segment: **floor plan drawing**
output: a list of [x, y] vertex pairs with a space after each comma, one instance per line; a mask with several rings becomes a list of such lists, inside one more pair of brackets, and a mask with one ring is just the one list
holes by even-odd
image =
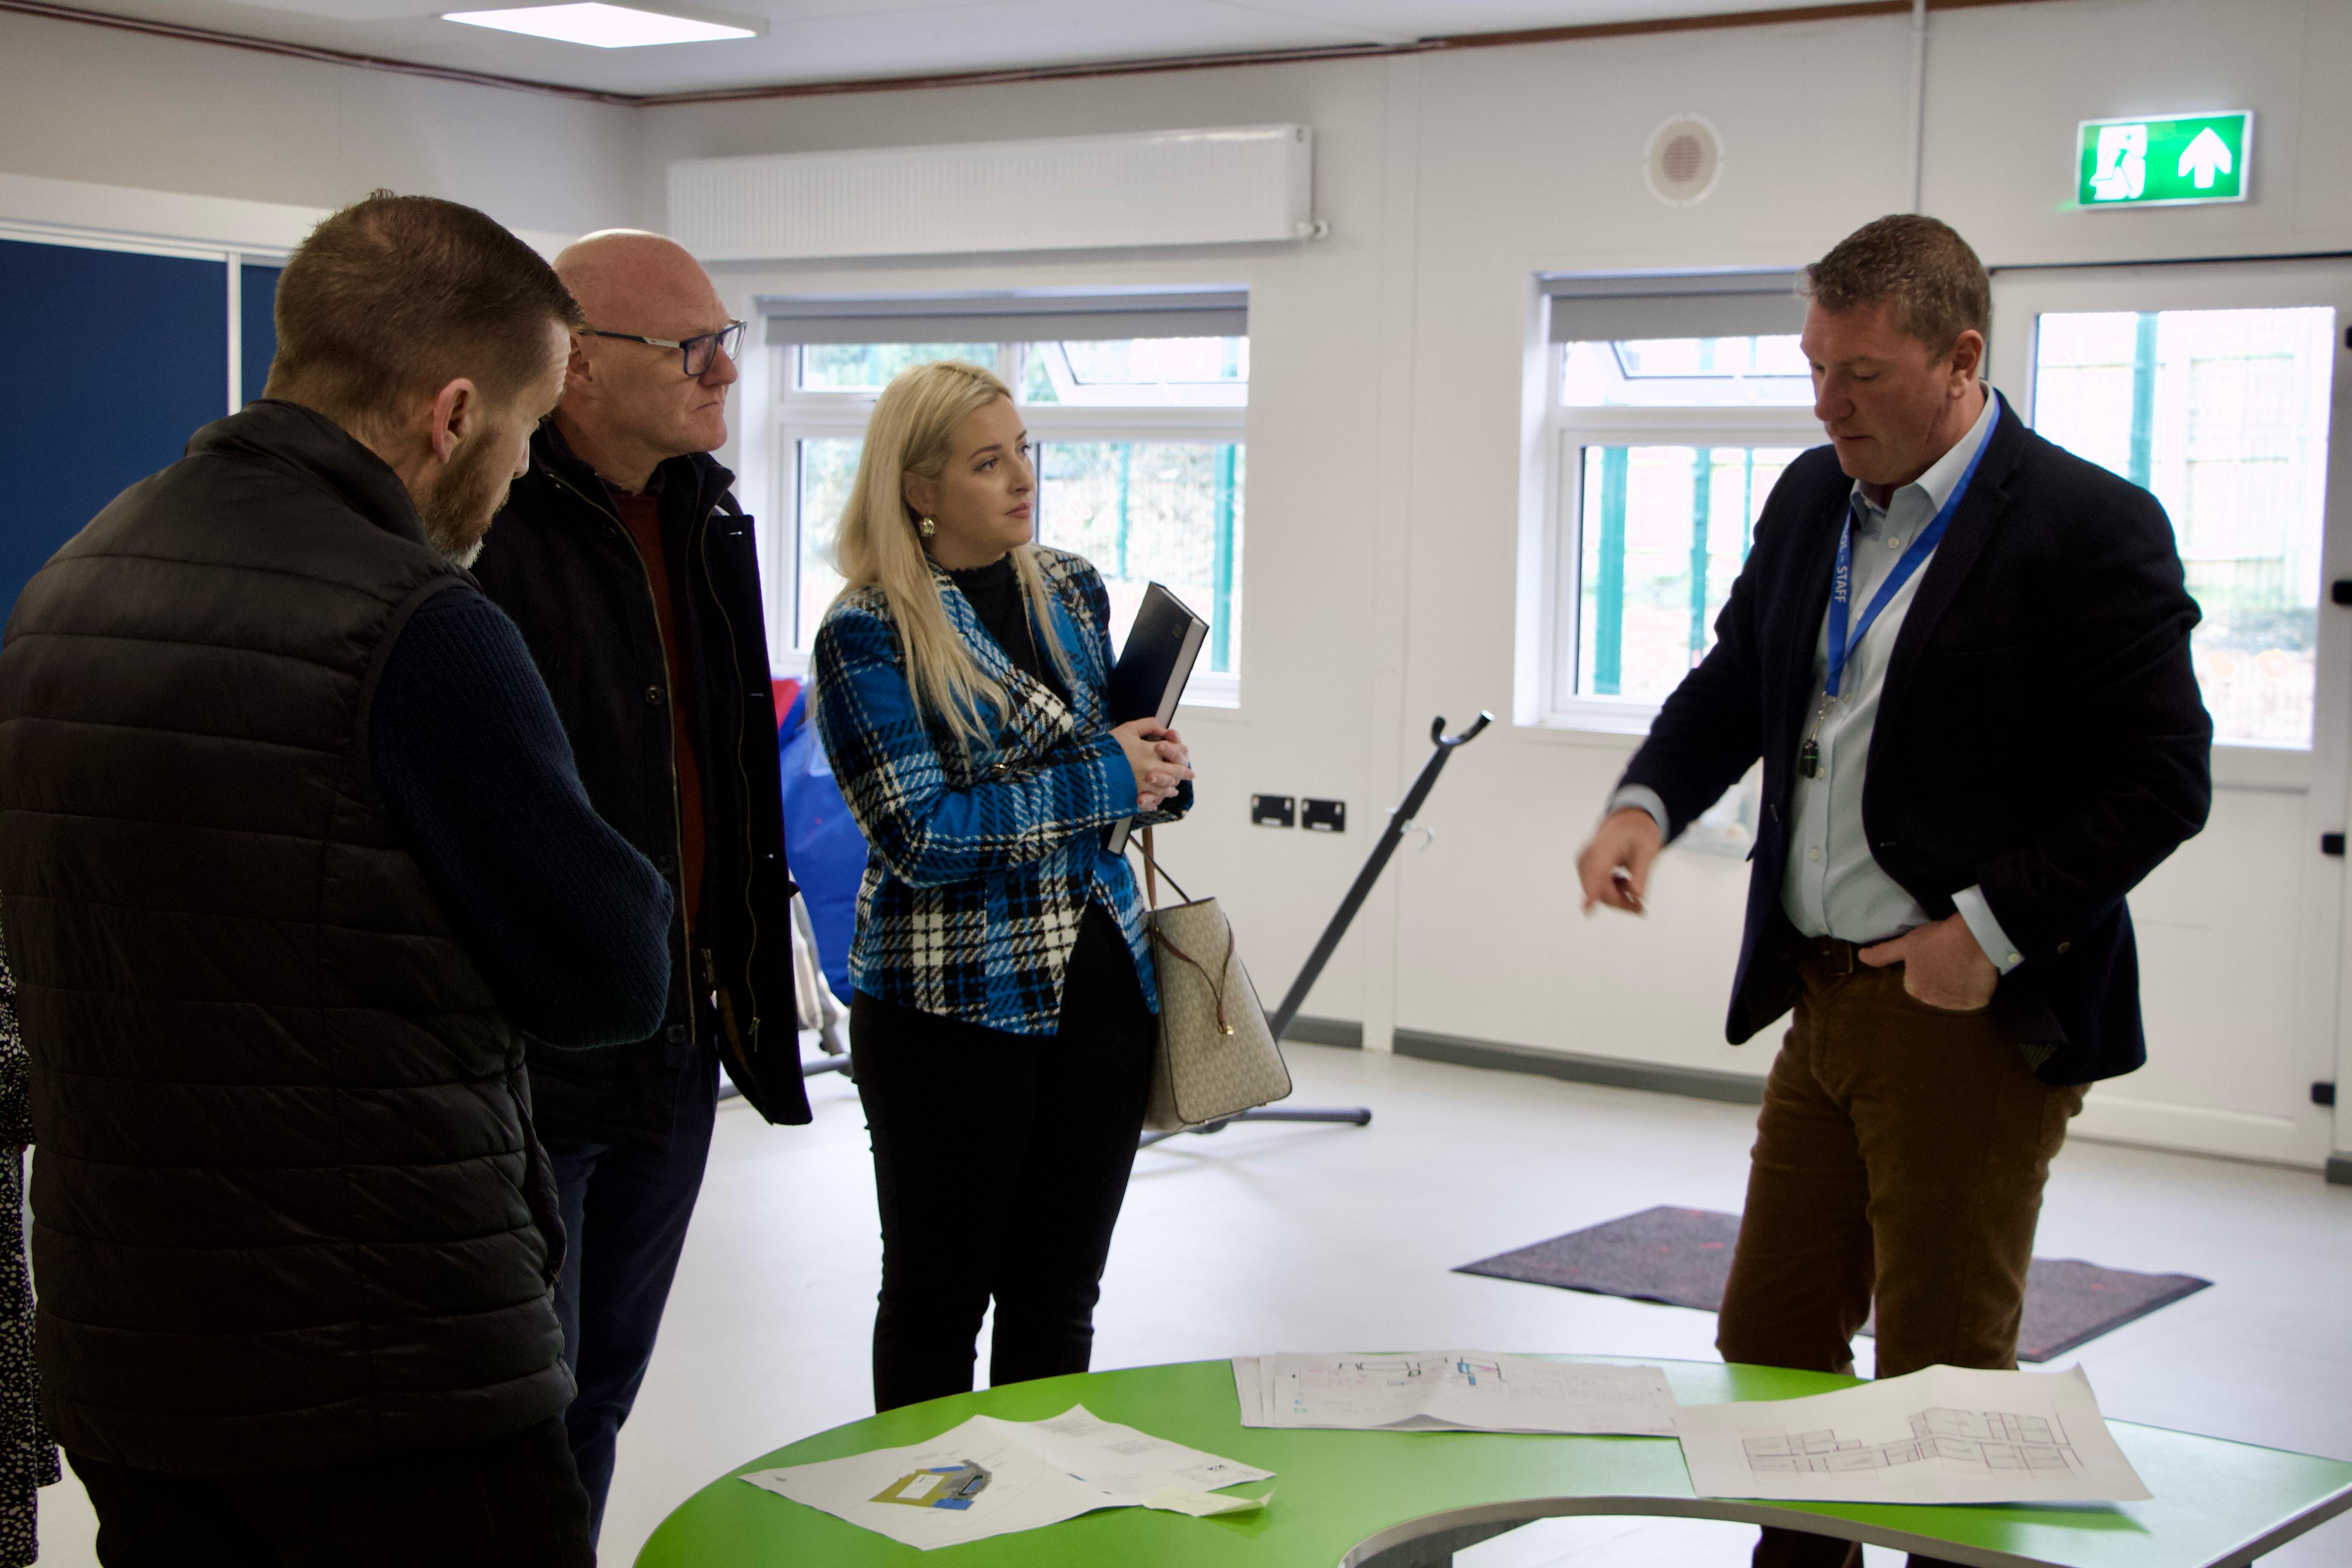
[[1662, 1371], [1653, 1366], [1559, 1362], [1482, 1352], [1444, 1351], [1420, 1353], [1285, 1354], [1235, 1360], [1237, 1395], [1245, 1425], [1365, 1429], [1504, 1431], [1673, 1436], [1675, 1403]]
[[1868, 1443], [1854, 1439], [1840, 1440], [1832, 1429], [1746, 1438], [1742, 1446], [1750, 1468], [1759, 1472], [1825, 1474], [1885, 1468], [1938, 1458], [1981, 1466], [1988, 1470], [2065, 1471], [2083, 1468], [2057, 1417], [1931, 1407], [1909, 1416], [1912, 1436], [1890, 1442]]
[[1801, 1501], [1940, 1503], [2145, 1500], [2149, 1495], [2105, 1419], [2081, 1367], [2053, 1374], [1936, 1366], [1915, 1373], [1788, 1399], [1685, 1406], [1677, 1413], [1677, 1429], [1694, 1490], [1698, 1496]]

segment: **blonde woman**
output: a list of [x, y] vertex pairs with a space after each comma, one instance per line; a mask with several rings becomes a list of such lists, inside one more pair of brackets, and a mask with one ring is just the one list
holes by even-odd
[[836, 779], [872, 849], [852, 954], [851, 1053], [875, 1159], [885, 1258], [872, 1356], [877, 1411], [971, 1389], [978, 1328], [992, 1298], [992, 1384], [1087, 1370], [1099, 1282], [1141, 1127], [1156, 1030], [1157, 991], [1137, 884], [1126, 860], [1102, 849], [1102, 828], [1129, 815], [1165, 823], [1190, 806], [1192, 770], [1181, 738], [1147, 720], [1109, 728], [1103, 699], [1111, 664], [1108, 599], [1099, 575], [1083, 558], [1033, 543], [1036, 486], [1030, 442], [1006, 385], [980, 367], [945, 361], [910, 368], [887, 387], [874, 410], [839, 540], [845, 589], [820, 626], [814, 650], [814, 710]]

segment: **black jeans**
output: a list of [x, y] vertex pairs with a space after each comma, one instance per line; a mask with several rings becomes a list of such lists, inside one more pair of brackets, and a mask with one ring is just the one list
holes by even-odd
[[604, 1143], [568, 1138], [541, 1123], [540, 1131], [556, 1181], [568, 1245], [556, 1289], [556, 1308], [564, 1335], [564, 1358], [574, 1373], [578, 1391], [564, 1417], [582, 1484], [588, 1494], [592, 1542], [600, 1531], [614, 1467], [617, 1432], [627, 1418], [645, 1376], [707, 1165], [716, 1105], [718, 1058], [707, 1049], [680, 1075], [669, 1135], [665, 1142]]
[[316, 1469], [233, 1476], [185, 1475], [135, 1468], [68, 1454], [99, 1518], [98, 1556], [106, 1568], [593, 1568], [586, 1503], [561, 1419], [551, 1417], [512, 1435], [472, 1443], [394, 1452]]
[[971, 1390], [978, 1330], [992, 1296], [996, 1306], [990, 1378], [993, 1385], [1087, 1370], [1099, 1285], [1140, 1131], [1158, 1029], [1121, 932], [1107, 914], [1089, 905], [1070, 962], [1057, 1032], [1042, 1037], [1012, 1035], [855, 994], [850, 1015], [853, 1065], [871, 1137], [885, 1254], [872, 1353], [877, 1411]]

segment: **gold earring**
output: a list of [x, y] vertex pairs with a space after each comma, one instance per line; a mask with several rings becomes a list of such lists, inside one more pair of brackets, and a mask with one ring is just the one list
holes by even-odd
[[931, 518], [926, 516], [921, 518], [918, 525], [920, 535], [927, 540], [934, 537], [936, 533], [936, 524]]

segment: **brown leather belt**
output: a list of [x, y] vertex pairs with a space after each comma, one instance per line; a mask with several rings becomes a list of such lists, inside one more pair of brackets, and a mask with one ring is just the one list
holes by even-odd
[[1830, 937], [1803, 938], [1801, 952], [1802, 963], [1828, 975], [1845, 975], [1874, 967], [1862, 962], [1858, 954], [1864, 948], [1877, 945], [1876, 942], [1854, 942]]

